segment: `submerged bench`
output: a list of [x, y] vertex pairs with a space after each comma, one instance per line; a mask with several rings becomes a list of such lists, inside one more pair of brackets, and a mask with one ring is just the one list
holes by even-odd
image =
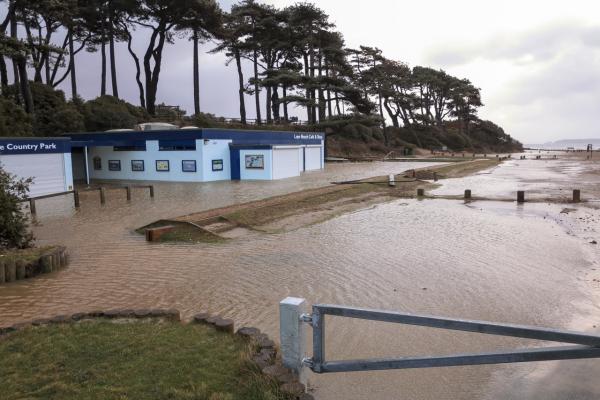
[[175, 227], [171, 225], [167, 225], [167, 226], [158, 227], [154, 228], [149, 228], [145, 230], [146, 241], [152, 242], [157, 241], [159, 240], [161, 236], [167, 233], [172, 231]]

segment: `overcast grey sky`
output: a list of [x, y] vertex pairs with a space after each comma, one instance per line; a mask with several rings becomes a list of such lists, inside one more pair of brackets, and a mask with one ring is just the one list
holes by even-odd
[[[444, 69], [455, 76], [468, 78], [481, 89], [485, 105], [480, 112], [480, 117], [492, 120], [502, 126], [508, 133], [527, 144], [567, 138], [600, 138], [600, 2], [592, 0], [551, 1], [525, 0], [483, 1], [469, 0], [422, 0], [416, 1], [372, 0], [368, 2], [353, 0], [320, 0], [315, 3], [329, 14], [332, 20], [344, 35], [348, 46], [368, 45], [381, 48], [387, 57], [407, 62], [410, 66], [421, 65]], [[203, 54], [201, 58], [201, 110], [223, 116], [238, 117], [238, 107], [236, 91], [237, 77], [234, 66], [226, 67], [224, 55]], [[181, 106], [189, 112], [193, 110], [192, 88], [191, 43], [185, 39], [166, 48], [158, 95], [158, 101]], [[99, 53], [79, 56], [77, 70], [81, 93], [86, 99], [99, 95]], [[118, 77], [122, 97], [136, 104], [138, 97], [134, 80], [134, 66], [124, 44], [119, 44]], [[263, 0], [280, 8], [295, 2], [291, 0]], [[254, 115], [253, 102], [247, 101], [249, 117]], [[222, 8], [228, 10], [232, 1], [221, 1]], [[135, 45], [142, 52], [143, 40]], [[214, 45], [206, 44], [203, 48], [207, 52]], [[63, 85], [68, 96], [69, 86]]]

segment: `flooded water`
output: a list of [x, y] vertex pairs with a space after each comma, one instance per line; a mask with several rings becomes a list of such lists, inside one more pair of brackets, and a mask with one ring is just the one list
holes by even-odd
[[[96, 192], [84, 195], [80, 212], [71, 211], [69, 200], [52, 200], [38, 204], [39, 225], [34, 228], [40, 243], [66, 244], [71, 254], [70, 268], [53, 274], [0, 287], [0, 324], [71, 312], [95, 309], [169, 307], [178, 308], [188, 318], [198, 311], [210, 311], [235, 319], [237, 323], [255, 326], [278, 338], [278, 302], [286, 296], [305, 297], [309, 303], [330, 303], [523, 324], [594, 331], [600, 320], [595, 288], [588, 284], [598, 266], [598, 251], [586, 242], [596, 235], [597, 222], [582, 226], [578, 217], [598, 221], [598, 212], [585, 206], [570, 214], [561, 214], [562, 206], [542, 203], [519, 205], [507, 202], [477, 202], [469, 204], [447, 200], [399, 200], [351, 213], [317, 225], [277, 235], [256, 234], [221, 244], [180, 245], [148, 243], [132, 230], [154, 220], [323, 185], [327, 182], [381, 175], [428, 165], [424, 163], [331, 164], [325, 171], [278, 182], [226, 182], [210, 184], [159, 184], [153, 202], [142, 189], [134, 191], [134, 201], [127, 205], [124, 192], [110, 191], [107, 206], [100, 207]], [[461, 367], [424, 370], [334, 374], [308, 377], [318, 399], [591, 399], [600, 396], [597, 370], [590, 370], [590, 361], [569, 361], [549, 365]], [[530, 345], [528, 341], [333, 318], [327, 328], [327, 359], [472, 352]], [[530, 184], [527, 177], [555, 173], [556, 164], [532, 164], [535, 173], [526, 168], [516, 170], [511, 161], [489, 173], [450, 182], [440, 190], [469, 187], [507, 197], [517, 184]], [[580, 372], [552, 390], [547, 381], [556, 382], [575, 367]], [[575, 396], [560, 396], [579, 379]], [[500, 191], [498, 181], [506, 182]]]

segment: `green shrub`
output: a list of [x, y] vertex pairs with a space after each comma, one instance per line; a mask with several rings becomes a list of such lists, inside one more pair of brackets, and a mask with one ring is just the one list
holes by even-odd
[[23, 213], [20, 206], [20, 201], [27, 199], [29, 190], [29, 186], [32, 182], [32, 178], [24, 179], [20, 179], [4, 170], [0, 164], [0, 250], [6, 249], [23, 248], [29, 247], [33, 240], [33, 235], [29, 232], [27, 219]]

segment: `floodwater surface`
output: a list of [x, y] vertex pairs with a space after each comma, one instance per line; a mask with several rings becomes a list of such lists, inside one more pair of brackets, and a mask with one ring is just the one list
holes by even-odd
[[[585, 285], [588, 273], [598, 268], [595, 249], [587, 250], [587, 236], [577, 235], [577, 217], [562, 213], [562, 205], [539, 203], [519, 206], [508, 202], [464, 202], [445, 200], [397, 200], [355, 212], [315, 225], [282, 234], [257, 234], [219, 244], [149, 244], [132, 230], [153, 220], [317, 186], [326, 182], [394, 173], [428, 164], [372, 163], [328, 166], [328, 171], [290, 180], [270, 182], [226, 182], [211, 184], [158, 184], [156, 200], [150, 201], [142, 190], [135, 190], [134, 201], [127, 205], [124, 193], [111, 192], [106, 206], [100, 207], [94, 193], [86, 194], [80, 211], [72, 212], [67, 199], [38, 204], [39, 224], [34, 230], [41, 244], [58, 243], [68, 246], [72, 261], [66, 270], [26, 281], [0, 286], [0, 324], [65, 313], [95, 309], [168, 307], [181, 310], [185, 319], [202, 310], [233, 318], [238, 325], [254, 325], [278, 339], [278, 302], [287, 296], [306, 297], [308, 304], [328, 303], [512, 323], [589, 330], [600, 320], [593, 289]], [[526, 366], [482, 366], [308, 376], [317, 399], [543, 399], [556, 398], [573, 380], [551, 391], [545, 383], [555, 370]], [[537, 344], [529, 341], [372, 322], [333, 318], [327, 323], [327, 359], [446, 354], [492, 350]], [[576, 378], [585, 383], [568, 399], [588, 399], [600, 397], [600, 384], [586, 362], [572, 361], [567, 368], [580, 368]], [[587, 209], [582, 211], [597, 219], [597, 210]], [[509, 165], [499, 167], [495, 173], [504, 174]], [[551, 364], [560, 370], [566, 363]]]

